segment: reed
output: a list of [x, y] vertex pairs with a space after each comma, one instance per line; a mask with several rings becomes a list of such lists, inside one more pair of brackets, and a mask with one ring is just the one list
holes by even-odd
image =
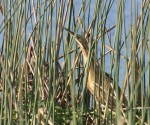
[[[105, 1], [95, 0], [84, 0], [80, 1], [66, 0], [20, 0], [22, 1], [13, 0], [9, 1], [5, 0], [1, 0], [0, 3], [0, 88], [0, 125], [17, 124], [67, 124], [129, 124], [143, 124], [147, 125], [150, 124], [150, 48], [149, 37], [150, 27], [150, 22], [149, 15], [150, 11], [149, 0], [143, 0], [140, 5], [138, 0], [131, 1], [119, 0], [116, 1], [112, 0]], [[88, 38], [88, 52], [85, 64], [84, 61], [84, 55], [80, 52], [81, 48], [76, 41], [76, 39], [66, 32], [65, 27], [76, 34], [78, 34], [83, 38]], [[105, 71], [112, 77], [111, 89], [106, 97], [105, 88]], [[92, 73], [97, 75], [92, 76], [93, 84], [93, 93], [90, 92], [88, 87], [89, 81], [89, 76], [91, 61], [94, 64]], [[124, 97], [127, 100], [126, 105], [122, 106]], [[96, 100], [95, 95], [101, 97], [101, 100]], [[110, 92], [115, 92], [115, 96]], [[115, 12], [113, 8], [117, 8]], [[127, 13], [130, 13], [128, 18]], [[97, 63], [100, 66], [97, 68]], [[99, 72], [98, 77], [96, 72]]]

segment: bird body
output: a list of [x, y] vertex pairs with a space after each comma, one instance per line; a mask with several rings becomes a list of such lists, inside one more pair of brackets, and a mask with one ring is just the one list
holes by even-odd
[[[116, 107], [116, 93], [112, 83], [113, 83], [113, 79], [106, 73], [104, 73], [104, 77], [103, 86], [102, 84], [102, 80], [101, 76], [102, 72], [99, 69], [99, 65], [96, 61], [95, 63], [93, 57], [91, 57], [91, 60], [89, 70], [87, 85], [87, 87], [92, 94], [93, 95], [95, 96], [96, 100], [96, 101], [100, 101], [100, 103], [104, 102], [104, 106], [109, 100], [109, 103], [110, 107]], [[73, 32], [65, 28], [67, 32], [71, 34], [75, 39], [80, 46], [80, 51], [81, 49], [84, 61], [84, 65], [85, 64], [87, 63], [88, 55], [89, 50], [87, 40], [83, 37], [80, 35], [76, 34]], [[123, 104], [128, 103], [124, 95], [123, 102]], [[121, 95], [121, 89], [118, 85], [119, 94], [117, 95]], [[107, 100], [108, 95], [111, 99]]]

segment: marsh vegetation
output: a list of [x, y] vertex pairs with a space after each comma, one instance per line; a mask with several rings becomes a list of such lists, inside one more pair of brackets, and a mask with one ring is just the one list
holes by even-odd
[[[0, 125], [17, 124], [44, 124], [56, 125], [65, 124], [89, 124], [127, 124], [129, 125], [140, 124], [150, 125], [150, 41], [150, 20], [149, 16], [150, 12], [150, 0], [144, 0], [140, 3], [139, 0], [130, 1], [124, 0], [62, 0], [0, 0], [0, 91]], [[65, 28], [87, 39], [88, 52], [86, 62], [84, 64], [84, 55], [81, 51], [81, 47], [79, 43], [75, 42], [75, 37], [68, 33]], [[93, 94], [88, 87], [91, 59], [94, 63], [92, 72], [94, 77], [93, 84]], [[106, 93], [104, 91], [106, 72], [110, 75], [112, 89]], [[97, 81], [96, 70], [99, 70], [100, 80]], [[126, 103], [122, 107], [123, 97], [126, 99]], [[94, 97], [99, 95], [101, 98], [100, 100]], [[95, 94], [96, 87], [97, 86], [98, 95]], [[98, 63], [99, 68], [95, 68]], [[127, 17], [125, 13], [129, 13]]]

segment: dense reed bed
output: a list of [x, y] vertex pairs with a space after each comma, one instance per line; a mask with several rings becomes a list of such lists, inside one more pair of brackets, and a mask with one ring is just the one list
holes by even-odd
[[[19, 0], [0, 0], [0, 87], [1, 91], [0, 96], [0, 125], [25, 124], [44, 124], [56, 125], [65, 124], [119, 124], [117, 125], [126, 124], [130, 125], [139, 124], [150, 125], [150, 41], [150, 20], [149, 16], [150, 12], [150, 0], [143, 0], [140, 5], [138, 0], [131, 1], [121, 0], [81, 0]], [[107, 71], [113, 79], [112, 83], [116, 96], [115, 108], [107, 106], [107, 101], [110, 101], [112, 96], [108, 95], [105, 106], [99, 101], [95, 100], [94, 96], [89, 91], [87, 87], [88, 73], [90, 72], [89, 64], [92, 57], [93, 61], [99, 63], [99, 69], [101, 76], [100, 84], [104, 86], [105, 71]], [[88, 36], [88, 41], [89, 51], [87, 63], [84, 66], [83, 57], [79, 46], [75, 40], [64, 28], [64, 27], [84, 37]], [[126, 95], [127, 103], [124, 108], [121, 104], [123, 95]], [[119, 96], [118, 90], [116, 86], [120, 86], [121, 92]], [[98, 92], [103, 95], [105, 92]], [[125, 15], [130, 12], [129, 16]], [[115, 12], [113, 8], [117, 8]], [[128, 10], [125, 9], [130, 6]]]

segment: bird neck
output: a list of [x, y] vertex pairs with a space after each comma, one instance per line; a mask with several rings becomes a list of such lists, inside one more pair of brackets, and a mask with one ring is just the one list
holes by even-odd
[[[88, 77], [88, 81], [94, 81], [95, 75], [94, 64], [94, 60], [93, 57], [91, 57], [89, 71], [88, 69], [89, 72]], [[84, 60], [84, 65], [87, 63], [88, 59], [88, 52], [84, 51], [82, 51], [83, 56]], [[95, 68], [97, 68], [97, 65], [95, 64], [96, 67]]]

